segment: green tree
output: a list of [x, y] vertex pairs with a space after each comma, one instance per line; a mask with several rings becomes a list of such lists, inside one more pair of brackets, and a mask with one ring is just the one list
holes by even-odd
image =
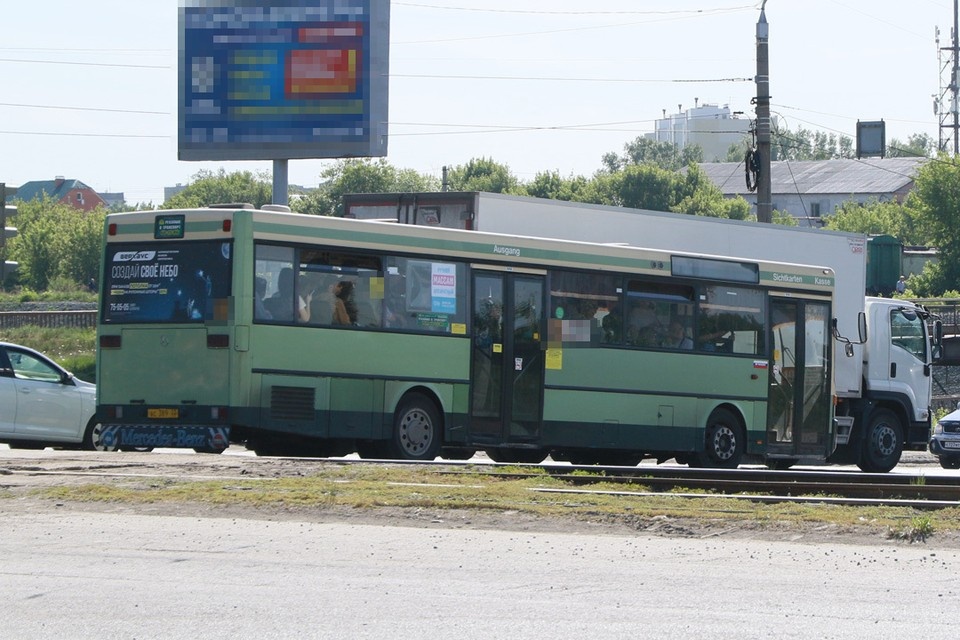
[[160, 208], [165, 209], [196, 208], [221, 203], [249, 203], [258, 208], [273, 201], [272, 180], [269, 174], [265, 172], [254, 173], [249, 171], [241, 171], [228, 173], [222, 168], [216, 172], [202, 170], [193, 176], [193, 182], [182, 191], [165, 202]]
[[462, 165], [458, 165], [448, 169], [447, 178], [449, 188], [453, 191], [475, 191], [495, 193], [506, 193], [521, 194], [525, 193], [518, 180], [511, 172], [507, 165], [498, 163], [491, 158], [475, 158]]
[[545, 171], [537, 174], [532, 181], [524, 185], [528, 195], [534, 197], [567, 201], [588, 202], [593, 202], [592, 198], [596, 197], [596, 192], [591, 186], [591, 181], [583, 176], [572, 176], [564, 179], [557, 171]]
[[881, 202], [875, 199], [863, 204], [850, 200], [843, 203], [832, 213], [824, 218], [825, 228], [833, 230], [866, 234], [870, 235], [885, 234], [894, 236], [907, 245], [925, 245], [929, 241], [923, 220], [916, 209], [916, 199], [910, 196], [904, 204], [894, 201]]
[[342, 213], [342, 198], [345, 193], [400, 193], [434, 191], [440, 187], [436, 178], [408, 169], [397, 169], [381, 158], [376, 160], [366, 159], [346, 159], [337, 161], [322, 172], [320, 186], [298, 198], [291, 198], [291, 208], [298, 212], [319, 215], [337, 215]]
[[771, 143], [772, 159], [777, 160], [804, 161], [809, 160], [823, 160], [855, 157], [853, 141], [850, 137], [800, 128], [795, 131], [777, 128], [771, 132]]
[[99, 209], [89, 212], [83, 212], [45, 196], [28, 202], [19, 202], [17, 222], [19, 234], [11, 240], [11, 257], [19, 263], [19, 278], [21, 283], [37, 291], [46, 290], [52, 281], [59, 278], [67, 279], [81, 286], [92, 278], [97, 280], [102, 249], [105, 209]]
[[937, 147], [936, 141], [929, 135], [925, 133], [916, 133], [909, 136], [905, 143], [895, 138], [890, 141], [886, 146], [886, 157], [930, 157], [934, 155]]
[[610, 173], [620, 171], [630, 165], [651, 164], [664, 169], [679, 170], [693, 163], [699, 163], [703, 161], [703, 149], [698, 145], [686, 145], [682, 148], [673, 143], [656, 141], [643, 137], [639, 137], [634, 140], [625, 144], [623, 154], [609, 152], [602, 157], [603, 168]]
[[915, 200], [910, 201], [915, 207], [932, 245], [939, 249], [939, 264], [930, 276], [930, 293], [939, 293], [951, 289], [955, 289], [960, 281], [960, 236], [957, 232], [956, 221], [960, 219], [960, 158], [940, 154], [938, 158], [927, 163], [919, 169], [915, 183]]
[[678, 172], [660, 167], [653, 164], [630, 164], [619, 171], [611, 174], [609, 187], [612, 191], [612, 202], [605, 203], [620, 206], [661, 211], [669, 211], [686, 196], [684, 176]]

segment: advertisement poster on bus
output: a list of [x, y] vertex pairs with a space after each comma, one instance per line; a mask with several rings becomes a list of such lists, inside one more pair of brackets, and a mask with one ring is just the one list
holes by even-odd
[[103, 319], [105, 323], [116, 322], [199, 322], [215, 319], [226, 320], [226, 303], [231, 291], [231, 244], [227, 242], [196, 242], [147, 246], [109, 245], [105, 275]]

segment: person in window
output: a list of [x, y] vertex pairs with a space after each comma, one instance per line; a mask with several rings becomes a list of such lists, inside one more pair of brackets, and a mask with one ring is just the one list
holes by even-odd
[[693, 350], [693, 342], [691, 338], [687, 336], [683, 324], [679, 321], [675, 320], [669, 325], [668, 338], [665, 346], [676, 349], [689, 350]]
[[267, 282], [265, 278], [258, 276], [255, 280], [255, 292], [254, 305], [255, 319], [262, 320], [266, 319], [267, 320], [272, 319], [272, 315], [266, 308], [264, 304], [264, 300], [266, 293]]
[[294, 293], [295, 275], [293, 269], [285, 266], [279, 273], [277, 285], [278, 289], [274, 295], [264, 301], [264, 306], [273, 319], [290, 322], [295, 318], [294, 314], [296, 310], [296, 319], [301, 322], [308, 322], [310, 318], [310, 305], [313, 296], [312, 291], [305, 297], [297, 296], [295, 311], [294, 306]]
[[332, 324], [337, 325], [357, 325], [358, 309], [353, 297], [355, 286], [353, 282], [348, 280], [341, 280], [334, 287], [334, 295], [335, 297]]
[[633, 307], [629, 316], [627, 338], [629, 343], [638, 346], [655, 346], [659, 344], [657, 337], [660, 327], [654, 305], [651, 301], [641, 301]]

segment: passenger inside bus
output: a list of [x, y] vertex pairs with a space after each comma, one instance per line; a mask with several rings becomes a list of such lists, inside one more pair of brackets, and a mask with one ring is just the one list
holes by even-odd
[[678, 320], [673, 320], [670, 325], [667, 340], [663, 346], [676, 349], [689, 350], [693, 350], [693, 341], [687, 334], [684, 325]]
[[[292, 267], [284, 267], [278, 275], [277, 292], [272, 296], [264, 301], [264, 306], [272, 319], [289, 322], [294, 320], [294, 291], [295, 275]], [[296, 317], [299, 322], [308, 322], [310, 318], [310, 306], [313, 296], [313, 290], [308, 288], [308, 293], [297, 297]]]
[[357, 325], [358, 311], [357, 305], [354, 299], [354, 292], [355, 286], [353, 282], [349, 280], [341, 280], [334, 287], [334, 293], [335, 299], [332, 320], [332, 324], [337, 325]]
[[254, 307], [255, 319], [260, 320], [267, 320], [272, 319], [272, 315], [265, 306], [264, 301], [266, 295], [267, 283], [265, 278], [257, 276], [255, 280], [255, 288]]
[[279, 271], [277, 283], [277, 290], [274, 295], [264, 301], [264, 305], [266, 309], [271, 315], [273, 319], [283, 321], [293, 321], [293, 308], [294, 274], [293, 269], [289, 267], [285, 267]]
[[627, 339], [629, 343], [638, 346], [658, 346], [658, 336], [659, 324], [654, 303], [650, 301], [641, 301], [632, 307], [628, 320]]

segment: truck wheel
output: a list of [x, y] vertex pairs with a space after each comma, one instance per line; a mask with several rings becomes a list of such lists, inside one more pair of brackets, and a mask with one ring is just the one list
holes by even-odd
[[405, 398], [400, 404], [395, 414], [393, 434], [386, 447], [386, 457], [407, 460], [434, 460], [439, 453], [442, 442], [442, 425], [439, 413], [434, 403], [422, 394], [415, 393]]
[[899, 461], [903, 450], [903, 429], [899, 419], [895, 413], [886, 409], [877, 409], [870, 416], [862, 446], [860, 459], [858, 466], [862, 471], [870, 473], [885, 473], [894, 468]]
[[86, 429], [83, 441], [83, 448], [87, 450], [104, 451], [114, 452], [118, 450], [117, 440], [112, 431], [104, 435], [102, 425], [96, 422], [95, 418], [91, 418]]
[[730, 412], [724, 409], [717, 409], [710, 417], [705, 432], [704, 451], [695, 455], [691, 466], [706, 468], [737, 468], [741, 461], [745, 450], [745, 435], [738, 419]]

